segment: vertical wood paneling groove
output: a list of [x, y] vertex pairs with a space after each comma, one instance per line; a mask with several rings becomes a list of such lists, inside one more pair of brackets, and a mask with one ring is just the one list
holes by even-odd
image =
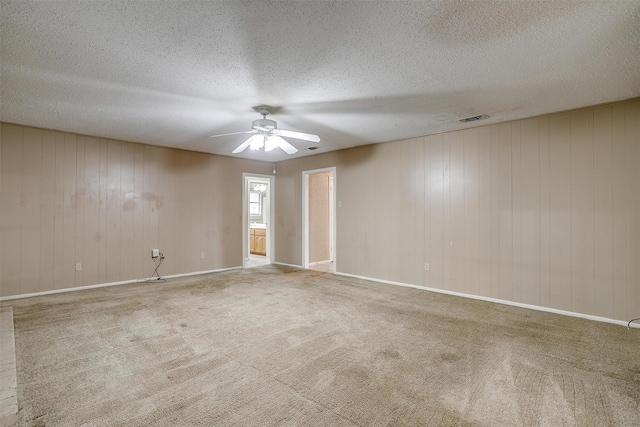
[[635, 318], [640, 316], [640, 267], [638, 263], [640, 248], [640, 133], [640, 104], [625, 104], [625, 130], [626, 154], [626, 192], [627, 208], [626, 212], [627, 234], [627, 299], [627, 318]]
[[106, 253], [106, 282], [113, 282], [121, 280], [121, 255], [122, 251], [121, 238], [121, 172], [122, 142], [118, 141], [107, 141], [107, 188], [106, 199], [107, 219], [106, 238], [107, 242]]
[[[175, 227], [173, 225], [179, 219], [175, 214], [176, 210], [174, 181], [176, 165], [175, 164], [175, 151], [164, 149], [161, 152], [165, 158], [162, 163], [164, 174], [164, 184], [160, 183], [160, 187], [164, 189], [164, 208], [159, 219], [159, 225], [160, 229], [159, 236], [159, 244], [165, 254], [172, 255], [164, 260], [163, 266], [165, 274], [175, 274], [177, 262], [175, 255], [175, 237], [174, 239]], [[219, 194], [214, 182], [211, 191]], [[212, 239], [216, 242], [219, 237], [213, 234]]]
[[596, 160], [595, 157], [596, 144], [595, 137], [596, 139], [595, 130], [595, 109], [591, 113], [591, 139], [592, 151], [590, 169], [591, 167], [590, 188], [592, 192], [591, 204], [589, 208], [592, 214], [592, 251], [591, 255], [593, 262], [591, 268], [592, 278], [591, 276], [592, 286], [590, 298], [592, 298], [592, 304], [591, 311], [595, 314], [598, 303], [596, 299], [596, 221], [596, 214], [595, 175]]
[[549, 118], [539, 118], [540, 128], [540, 205], [541, 210], [540, 217], [541, 225], [540, 246], [541, 250], [540, 257], [541, 262], [540, 271], [540, 304], [547, 307], [551, 306], [550, 268], [551, 258], [550, 204], [550, 162]]
[[512, 152], [511, 169], [511, 197], [512, 203], [510, 209], [512, 213], [512, 294], [513, 301], [522, 302], [522, 189], [521, 185], [522, 179], [521, 150], [521, 121], [516, 121], [511, 124], [511, 148]]
[[[22, 142], [22, 176], [21, 209], [20, 217], [21, 221], [21, 258], [20, 287], [28, 292], [38, 292], [40, 283], [39, 277], [40, 265], [40, 251], [32, 248], [39, 248], [41, 241], [41, 228], [40, 215], [42, 203], [41, 196], [42, 166], [42, 137], [43, 131], [39, 129], [27, 128], [23, 131]], [[25, 145], [24, 140], [32, 142]]]
[[62, 199], [63, 215], [63, 222], [62, 275], [62, 287], [74, 287], [76, 275], [75, 267], [76, 259], [76, 241], [75, 237], [76, 229], [76, 221], [74, 201], [74, 197], [77, 191], [77, 135], [65, 134], [64, 139], [63, 187]]
[[501, 251], [500, 226], [500, 206], [501, 202], [500, 179], [500, 127], [497, 125], [490, 126], [491, 150], [491, 233], [491, 297], [496, 298], [500, 298], [501, 293], [500, 288], [500, 255]]
[[143, 209], [144, 191], [144, 146], [136, 144], [134, 148], [133, 173], [133, 188], [134, 195], [132, 203], [134, 227], [133, 231], [134, 249], [134, 273], [135, 277], [147, 277], [150, 273], [144, 268], [150, 266], [149, 262], [145, 262], [150, 260], [150, 252], [151, 248], [144, 239], [145, 230], [143, 217], [144, 213]]
[[150, 147], [144, 145], [143, 149], [142, 168], [142, 174], [143, 178], [140, 204], [142, 213], [141, 213], [143, 228], [143, 244], [147, 246], [150, 249], [160, 249], [165, 255], [169, 255], [164, 252], [164, 248], [156, 248], [153, 244], [151, 237], [150, 220], [150, 200], [146, 195], [150, 193], [150, 178], [151, 174], [150, 161]]
[[99, 245], [100, 237], [99, 233], [100, 203], [100, 143], [98, 139], [90, 137], [84, 137], [84, 189], [83, 212], [83, 285], [99, 283]]
[[463, 277], [463, 284], [462, 288], [466, 293], [475, 294], [479, 294], [479, 279], [481, 267], [479, 261], [479, 243], [480, 227], [479, 220], [480, 214], [479, 193], [481, 184], [479, 166], [479, 137], [478, 128], [468, 130], [463, 133], [464, 137], [463, 143], [464, 175], [463, 181], [464, 193], [464, 232], [463, 236], [464, 240]]
[[538, 119], [524, 120], [521, 125], [521, 146], [520, 150], [521, 178], [520, 190], [521, 194], [521, 279], [521, 287], [522, 295], [521, 302], [529, 304], [540, 304], [540, 238], [541, 234], [540, 219], [540, 190], [541, 186], [540, 173], [540, 135]]
[[[150, 244], [155, 248], [159, 248], [159, 232], [160, 234], [158, 215], [159, 215], [158, 208], [160, 199], [159, 194], [158, 182], [159, 180], [159, 151], [162, 150], [158, 147], [150, 147], [150, 187], [148, 196], [150, 200], [149, 224], [150, 234]], [[194, 188], [200, 188], [197, 184]]]
[[491, 141], [490, 128], [486, 126], [479, 128], [478, 133], [478, 198], [479, 208], [478, 225], [479, 229], [478, 240], [478, 249], [479, 253], [478, 264], [478, 294], [487, 297], [491, 296], [491, 202], [492, 198], [491, 181]]
[[42, 205], [40, 223], [41, 230], [40, 257], [39, 285], [38, 290], [39, 292], [52, 289], [54, 274], [55, 228], [55, 197], [56, 137], [54, 132], [50, 131], [44, 131], [42, 141], [42, 179], [41, 183]]
[[[384, 159], [389, 159], [389, 167], [383, 168], [378, 178], [378, 186], [384, 194], [388, 195], [390, 199], [388, 203], [384, 203], [378, 213], [379, 215], [377, 223], [381, 225], [377, 234], [378, 239], [374, 240], [373, 247], [382, 247], [382, 250], [374, 251], [375, 267], [377, 269], [379, 276], [386, 280], [390, 279], [389, 273], [390, 271], [390, 252], [389, 243], [391, 236], [391, 207], [394, 203], [398, 192], [392, 190], [391, 179], [391, 171], [399, 172], [398, 165], [399, 160], [397, 156], [387, 157], [391, 154], [388, 146], [382, 146], [379, 154], [375, 158], [376, 165], [381, 165]], [[371, 201], [372, 195], [366, 195], [369, 199], [367, 204], [372, 205]]]
[[423, 285], [425, 281], [425, 275], [427, 274], [422, 267], [422, 263], [426, 261], [425, 244], [427, 240], [427, 236], [424, 229], [425, 225], [424, 218], [425, 203], [424, 196], [424, 184], [425, 180], [424, 176], [425, 170], [424, 163], [423, 142], [423, 138], [417, 138], [411, 142], [411, 151], [409, 161], [412, 163], [408, 169], [412, 174], [409, 202], [411, 206], [411, 217], [413, 225], [408, 228], [409, 234], [414, 233], [422, 238], [410, 238], [413, 248], [409, 265], [409, 269], [412, 274], [409, 283], [415, 283]]
[[134, 222], [135, 198], [134, 185], [135, 173], [134, 169], [135, 157], [135, 151], [134, 144], [128, 143], [122, 143], [120, 154], [120, 183], [117, 197], [120, 201], [120, 217], [119, 228], [120, 248], [120, 265], [121, 277], [134, 277]]
[[75, 186], [76, 190], [71, 197], [71, 205], [75, 212], [75, 220], [74, 229], [75, 235], [74, 258], [76, 262], [81, 264], [81, 270], [75, 272], [75, 286], [81, 286], [85, 284], [84, 275], [86, 268], [84, 246], [84, 202], [86, 198], [85, 175], [84, 163], [85, 159], [85, 138], [82, 136], [78, 136], [77, 139], [75, 159], [76, 157], [76, 179]]
[[[202, 261], [201, 266], [202, 270], [214, 269], [217, 264], [214, 253], [213, 246], [213, 236], [214, 219], [212, 214], [214, 210], [214, 191], [208, 191], [204, 193], [205, 199], [204, 215], [205, 223], [205, 228], [201, 234], [201, 241], [202, 249], [205, 253], [205, 257]], [[210, 183], [215, 183], [215, 174], [216, 164], [214, 159], [208, 159], [205, 179]], [[161, 175], [160, 175], [159, 179], [163, 179], [163, 169], [160, 168]], [[163, 215], [163, 210], [159, 208], [159, 216]], [[158, 160], [161, 165], [163, 160]], [[273, 187], [268, 190], [273, 192]], [[273, 236], [269, 236], [269, 240]], [[327, 179], [327, 186], [328, 184], [328, 177]]]
[[63, 244], [64, 228], [63, 219], [64, 197], [64, 134], [57, 132], [55, 134], [55, 175], [54, 214], [55, 218], [54, 231], [54, 249], [53, 253], [54, 261], [54, 275], [53, 277], [54, 285], [53, 289], [60, 289], [65, 287], [63, 279]]
[[[158, 214], [158, 226], [159, 230], [158, 235], [158, 244], [163, 253], [170, 252], [170, 249], [167, 236], [167, 224], [170, 224], [167, 217], [168, 201], [169, 194], [172, 192], [169, 185], [167, 165], [167, 153], [171, 150], [164, 149], [160, 149], [158, 155], [159, 170], [162, 172], [159, 177], [158, 186], [162, 194], [162, 203], [163, 207]], [[169, 271], [168, 265], [163, 265], [163, 274], [171, 274], [166, 272]], [[148, 251], [154, 248], [149, 247]]]
[[444, 183], [444, 233], [443, 261], [444, 285], [446, 290], [451, 290], [451, 274], [452, 252], [451, 219], [451, 138], [451, 134], [447, 133], [443, 137]]
[[458, 131], [450, 134], [449, 146], [450, 193], [449, 211], [450, 225], [450, 233], [449, 242], [450, 260], [449, 289], [453, 291], [464, 292], [463, 284], [464, 278], [463, 266], [464, 250], [464, 238], [465, 230], [464, 217], [465, 213], [464, 196], [464, 147], [463, 132]]
[[498, 125], [499, 139], [499, 152], [500, 190], [500, 205], [499, 209], [500, 223], [500, 252], [499, 256], [500, 270], [499, 299], [512, 300], [513, 296], [513, 230], [512, 167], [511, 123], [507, 123]]
[[424, 229], [427, 234], [427, 238], [425, 240], [424, 249], [425, 255], [424, 259], [430, 263], [430, 270], [425, 275], [424, 285], [431, 286], [433, 282], [431, 272], [432, 253], [431, 251], [433, 235], [432, 233], [431, 210], [431, 191], [430, 191], [432, 179], [431, 172], [431, 164], [430, 147], [428, 137], [424, 137], [422, 145], [423, 147], [423, 156], [422, 160], [425, 169], [424, 174], [425, 181], [424, 184], [423, 191], [425, 203], [425, 208], [423, 213]]
[[594, 283], [595, 315], [607, 317], [614, 317], [613, 298], [614, 281], [613, 236], [613, 169], [612, 146], [612, 111], [611, 106], [596, 108], [594, 116], [594, 172], [593, 176], [594, 188], [594, 259]]
[[431, 222], [432, 226], [431, 247], [431, 286], [439, 287], [446, 290], [445, 273], [445, 223], [444, 219], [445, 189], [445, 171], [443, 141], [442, 135], [437, 135], [428, 137], [430, 141], [431, 163]]
[[101, 207], [99, 211], [98, 250], [99, 263], [98, 268], [98, 283], [103, 283], [107, 282], [107, 225], [108, 199], [107, 195], [108, 191], [107, 182], [108, 156], [108, 141], [100, 138], [99, 145], [99, 197], [99, 203]]
[[[4, 129], [7, 126], [0, 122], [0, 223], [2, 223], [3, 207], [3, 200], [1, 196], [3, 187], [2, 184], [2, 159], [3, 145]], [[2, 243], [0, 240], [0, 295], [2, 295], [2, 288], [3, 266], [2, 256], [3, 252]]]
[[550, 299], [549, 303], [551, 307], [564, 310], [571, 310], [571, 197], [570, 134], [570, 116], [565, 114], [550, 117], [549, 130], [550, 160], [550, 182], [554, 183], [550, 186], [550, 242], [551, 246], [550, 257]]
[[[543, 246], [544, 225], [543, 209], [544, 204], [543, 199], [543, 183], [545, 182], [542, 176], [543, 171], [542, 166], [543, 149], [542, 146], [543, 142], [542, 131], [542, 124], [539, 118], [536, 122], [538, 133], [537, 137], [538, 147], [538, 172], [537, 170], [539, 180], [538, 185], [538, 205], [539, 209], [538, 214], [538, 229], [540, 233], [539, 237], [538, 254], [538, 258], [540, 261], [540, 269], [538, 272], [538, 290], [537, 294], [532, 292], [534, 299], [533, 305], [534, 304], [540, 305], [541, 301], [543, 281], [544, 259], [543, 256], [544, 250]], [[535, 269], [535, 264], [533, 264], [531, 269]]]
[[612, 138], [613, 160], [613, 181], [612, 185], [613, 205], [612, 209], [613, 217], [613, 244], [614, 278], [613, 294], [614, 302], [614, 318], [627, 318], [627, 257], [626, 200], [626, 156], [625, 131], [626, 127], [625, 120], [625, 104], [612, 105]]
[[593, 110], [588, 110], [571, 113], [571, 219], [572, 239], [571, 243], [572, 251], [571, 265], [572, 281], [571, 286], [572, 310], [579, 312], [593, 312], [594, 306], [594, 288], [593, 284], [594, 270], [593, 250], [594, 246], [593, 231], [594, 222], [593, 207], [593, 191], [592, 186], [593, 178]]
[[22, 229], [21, 225], [22, 185], [23, 128], [5, 123], [2, 127], [2, 171], [3, 175], [2, 184], [2, 221], [4, 226], [2, 230], [3, 235], [0, 244], [2, 268], [2, 292], [15, 293], [19, 291], [21, 276]]

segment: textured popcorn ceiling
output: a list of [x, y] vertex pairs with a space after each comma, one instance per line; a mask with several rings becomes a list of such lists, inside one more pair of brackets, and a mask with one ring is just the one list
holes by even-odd
[[249, 130], [251, 121], [260, 117], [251, 107], [262, 104], [280, 107], [270, 118], [277, 121], [280, 128], [318, 134], [322, 139], [319, 151], [305, 150], [311, 143], [289, 139], [301, 151], [290, 157], [278, 149], [271, 153], [247, 151], [238, 156], [275, 161], [291, 157], [475, 126], [458, 122], [459, 118], [485, 113], [492, 117], [482, 123], [492, 123], [640, 96], [640, 1], [592, 2], [556, 1], [546, 2], [496, 1], [337, 2], [331, 1], [297, 2], [243, 1], [225, 2], [81, 1], [1, 1], [1, 121], [227, 155], [247, 137], [242, 135], [211, 139], [207, 135]]

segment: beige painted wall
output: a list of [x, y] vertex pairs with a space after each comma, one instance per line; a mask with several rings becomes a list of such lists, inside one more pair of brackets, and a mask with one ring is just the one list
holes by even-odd
[[[276, 262], [301, 265], [301, 171], [336, 166], [336, 192], [342, 207], [337, 208], [336, 269], [340, 272], [412, 284], [622, 320], [640, 316], [640, 99], [616, 104], [389, 143], [366, 146], [277, 163], [276, 184]], [[424, 271], [424, 262], [430, 263], [430, 271]]]
[[[159, 248], [167, 257], [159, 272], [166, 275], [242, 266], [242, 172], [270, 174], [274, 164], [84, 136], [2, 123], [0, 149], [0, 213], [0, 297], [150, 277], [154, 267], [150, 257], [151, 248]], [[82, 263], [82, 271], [75, 272], [75, 263]]]
[[329, 179], [332, 174], [331, 172], [323, 172], [309, 175], [309, 262], [328, 261], [330, 257], [330, 241], [329, 218]]

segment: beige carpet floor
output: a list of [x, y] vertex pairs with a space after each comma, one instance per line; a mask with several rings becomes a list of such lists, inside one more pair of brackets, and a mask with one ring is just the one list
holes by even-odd
[[496, 304], [309, 271], [271, 266], [166, 281], [167, 283], [126, 285], [4, 302], [13, 306], [18, 378], [19, 426], [89, 425], [94, 426], [263, 426], [276, 425], [307, 426], [562, 426], [640, 426], [640, 330]]

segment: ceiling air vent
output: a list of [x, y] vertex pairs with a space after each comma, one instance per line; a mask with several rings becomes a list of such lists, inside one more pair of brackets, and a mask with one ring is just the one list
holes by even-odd
[[308, 147], [307, 150], [312, 150], [310, 151], [316, 150], [320, 147], [314, 146], [310, 146], [312, 147]]
[[489, 118], [489, 116], [485, 114], [481, 114], [481, 115], [464, 118], [459, 120], [459, 121], [464, 123], [477, 121], [482, 120]]

